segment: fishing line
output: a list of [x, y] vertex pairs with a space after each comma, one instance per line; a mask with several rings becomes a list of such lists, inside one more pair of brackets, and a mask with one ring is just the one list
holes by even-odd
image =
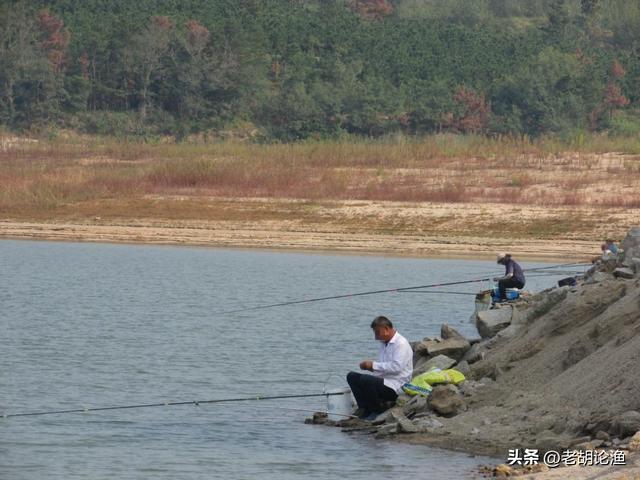
[[[441, 283], [417, 286], [378, 290], [314, 298], [302, 300], [290, 301], [256, 306], [224, 311], [215, 312], [211, 315], [223, 315], [286, 306], [332, 300], [379, 294], [386, 293], [403, 292], [422, 289], [482, 282], [491, 281], [493, 277], [476, 279]], [[543, 267], [533, 268], [524, 271], [530, 271], [547, 270], [552, 268], [588, 265], [583, 263], [569, 263]]]
[[258, 401], [299, 398], [326, 397], [337, 395], [344, 395], [343, 391], [334, 393], [328, 392], [327, 393], [265, 396], [256, 396], [207, 400], [183, 401], [156, 403], [126, 405], [99, 407], [83, 408], [30, 412], [26, 412], [0, 415], [1, 418], [52, 415], [57, 414], [86, 413], [91, 412], [117, 410], [134, 409], [145, 408], [189, 405], [198, 406], [202, 404], [231, 403], [235, 402]]

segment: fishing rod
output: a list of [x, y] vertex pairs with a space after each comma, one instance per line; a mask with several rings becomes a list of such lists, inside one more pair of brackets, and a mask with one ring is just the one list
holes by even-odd
[[189, 405], [198, 406], [202, 404], [231, 403], [235, 402], [258, 401], [299, 398], [326, 397], [345, 394], [342, 392], [326, 392], [328, 393], [314, 394], [280, 395], [272, 396], [257, 396], [207, 400], [183, 401], [156, 403], [125, 405], [84, 408], [30, 412], [26, 412], [0, 415], [0, 418], [4, 418], [48, 415], [59, 414], [84, 413], [102, 411], [119, 410], [145, 408]]
[[397, 288], [362, 292], [324, 297], [314, 298], [303, 300], [276, 303], [226, 311], [216, 312], [213, 315], [220, 315], [243, 312], [285, 306], [323, 301], [337, 299], [350, 298], [354, 297], [378, 294], [384, 293], [401, 292], [420, 289], [473, 283], [486, 281], [490, 281], [492, 278], [480, 278], [482, 279], [477, 279], [462, 281], [450, 282], [418, 286]]
[[[279, 307], [330, 300], [349, 298], [386, 293], [403, 292], [428, 288], [433, 288], [447, 286], [475, 283], [488, 281], [492, 281], [493, 277], [485, 278], [425, 285], [418, 286], [387, 289], [346, 294], [300, 300], [276, 303], [243, 308], [225, 311], [214, 312], [213, 315], [223, 315]], [[547, 270], [545, 269], [582, 265], [588, 264], [567, 263], [545, 267], [541, 267], [525, 270], [528, 271]]]

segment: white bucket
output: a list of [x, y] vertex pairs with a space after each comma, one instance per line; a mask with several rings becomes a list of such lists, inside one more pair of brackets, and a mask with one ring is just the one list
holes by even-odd
[[354, 409], [354, 404], [350, 388], [346, 387], [328, 390], [327, 391], [327, 405], [328, 419], [333, 421], [344, 420], [348, 418], [352, 413]]

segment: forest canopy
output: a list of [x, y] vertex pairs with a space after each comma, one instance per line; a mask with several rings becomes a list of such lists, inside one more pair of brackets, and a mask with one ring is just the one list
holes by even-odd
[[618, 135], [640, 134], [640, 2], [615, 0], [136, 0], [6, 0], [0, 4], [0, 126], [15, 131], [55, 126], [99, 135], [172, 135], [180, 139], [192, 134], [213, 134], [236, 130], [265, 141], [290, 141], [311, 138], [338, 138], [344, 135], [380, 136], [400, 132], [412, 135], [446, 131], [490, 135], [559, 135], [577, 131], [604, 131]]

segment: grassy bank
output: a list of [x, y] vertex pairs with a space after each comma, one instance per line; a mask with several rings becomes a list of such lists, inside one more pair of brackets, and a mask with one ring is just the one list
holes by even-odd
[[[585, 207], [597, 215], [640, 206], [640, 139], [580, 136], [563, 142], [557, 139], [520, 139], [441, 135], [411, 140], [405, 138], [383, 141], [333, 142], [263, 145], [239, 143], [161, 143], [125, 142], [112, 139], [72, 136], [50, 140], [17, 138], [6, 134], [0, 136], [0, 211], [4, 219], [31, 220], [158, 219], [208, 221], [298, 220], [318, 223], [335, 221], [359, 229], [373, 228], [386, 233], [435, 231], [445, 220], [391, 217], [382, 222], [376, 212], [351, 218], [346, 213], [335, 219], [313, 207], [327, 202], [358, 201], [424, 202], [478, 206], [503, 204], [564, 210], [562, 215], [523, 214], [510, 225], [500, 225], [500, 214], [489, 213], [478, 225], [458, 225], [455, 232], [479, 234], [490, 232], [517, 232], [523, 235], [558, 235], [570, 229], [585, 229]], [[225, 202], [229, 199], [272, 199], [262, 203]], [[302, 200], [277, 207], [278, 199]]]
[[149, 144], [93, 138], [51, 141], [16, 139], [6, 135], [0, 138], [0, 178], [4, 187], [1, 200], [3, 208], [32, 204], [45, 207], [71, 201], [160, 193], [216, 196], [456, 202], [504, 201], [540, 205], [592, 204], [602, 206], [640, 206], [640, 193], [597, 189], [606, 185], [637, 185], [640, 175], [640, 140], [594, 136], [564, 143], [554, 139], [536, 141], [443, 135], [410, 142], [311, 143], [280, 145], [261, 145], [234, 143], [208, 144]]

